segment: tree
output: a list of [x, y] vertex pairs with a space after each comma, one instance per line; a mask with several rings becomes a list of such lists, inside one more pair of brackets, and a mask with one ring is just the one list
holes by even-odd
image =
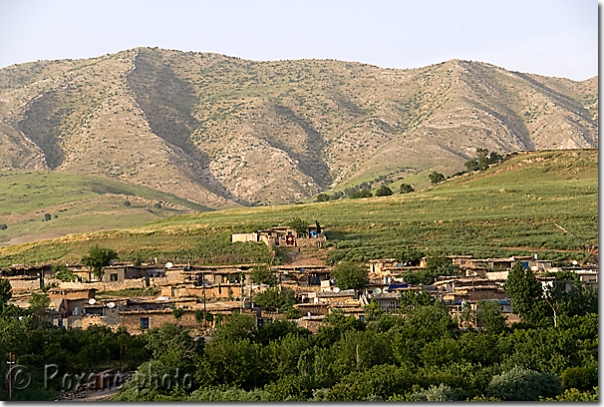
[[176, 306], [173, 304], [171, 308], [172, 308], [172, 314], [177, 321], [178, 321], [183, 317], [184, 313], [184, 309]]
[[308, 228], [309, 224], [304, 220], [298, 217], [294, 217], [296, 218], [291, 219], [289, 223], [288, 224], [291, 228], [295, 230], [298, 237], [306, 237], [306, 236], [308, 232]]
[[506, 329], [506, 317], [502, 314], [500, 306], [497, 301], [481, 301], [476, 315], [478, 321], [485, 329], [487, 333], [499, 334]]
[[554, 397], [562, 393], [562, 388], [560, 378], [553, 374], [549, 373], [540, 373], [533, 370], [516, 367], [508, 371], [493, 377], [486, 390], [486, 396], [496, 397], [504, 401], [539, 401], [539, 397]]
[[252, 269], [251, 279], [254, 284], [266, 284], [272, 286], [277, 286], [277, 279], [275, 275], [271, 273], [267, 266], [257, 266]]
[[29, 312], [39, 318], [43, 317], [51, 302], [49, 298], [46, 294], [41, 294], [33, 292], [29, 301]]
[[97, 279], [101, 280], [103, 276], [103, 268], [109, 265], [111, 260], [119, 258], [117, 254], [113, 249], [102, 248], [97, 245], [91, 248], [88, 255], [82, 258], [82, 264], [92, 269]]
[[402, 183], [400, 186], [400, 193], [403, 194], [410, 193], [415, 191], [413, 187], [411, 185]]
[[503, 288], [511, 300], [511, 304], [514, 311], [517, 314], [524, 320], [531, 323], [540, 323], [544, 316], [543, 307], [538, 305], [541, 301], [543, 292], [541, 286], [530, 269], [523, 270], [521, 262], [517, 262], [509, 273]]
[[434, 172], [430, 174], [429, 175], [430, 180], [433, 185], [445, 181], [446, 177], [442, 174], [437, 172]]
[[365, 198], [372, 197], [373, 195], [370, 190], [369, 188], [363, 188], [361, 189], [356, 189], [350, 196], [350, 198], [356, 199], [359, 198]]
[[6, 224], [0, 224], [0, 230], [6, 230], [8, 227]]
[[316, 198], [316, 202], [325, 202], [330, 200], [330, 196], [324, 193], [320, 193]]
[[12, 287], [8, 279], [0, 279], [0, 314], [8, 304], [10, 300], [12, 297]]
[[43, 216], [45, 216], [45, 220], [48, 221], [50, 221], [52, 219], [52, 215], [49, 213], [47, 213]]
[[384, 185], [382, 185], [377, 190], [376, 189], [375, 196], [388, 196], [393, 194], [393, 191], [388, 187]]
[[331, 274], [331, 277], [335, 278], [337, 286], [341, 289], [345, 290], [348, 289], [353, 289], [357, 290], [363, 288], [369, 283], [368, 272], [363, 266], [350, 262], [344, 262], [336, 266]]
[[203, 322], [208, 321], [206, 322], [211, 322], [214, 320], [214, 316], [209, 311], [205, 311], [201, 309], [196, 309], [195, 312], [195, 318], [197, 322], [201, 324]]
[[282, 311], [292, 307], [296, 303], [293, 291], [285, 289], [281, 289], [280, 287], [271, 287], [257, 294], [254, 300], [254, 303], [270, 311]]

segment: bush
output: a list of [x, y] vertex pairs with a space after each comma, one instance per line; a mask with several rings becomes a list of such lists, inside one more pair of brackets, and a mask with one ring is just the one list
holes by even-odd
[[401, 184], [400, 189], [400, 193], [403, 194], [410, 193], [415, 191], [413, 187], [411, 185], [407, 184]]
[[446, 177], [442, 174], [437, 172], [434, 172], [430, 174], [429, 175], [430, 180], [433, 185], [445, 181]]
[[127, 200], [123, 202], [123, 204], [128, 207], [131, 206], [131, 202]]
[[316, 202], [325, 202], [330, 200], [330, 196], [324, 193], [320, 193], [316, 198]]
[[380, 188], [379, 187], [375, 193], [375, 196], [388, 196], [393, 194], [393, 191], [388, 187], [384, 185], [383, 184]]

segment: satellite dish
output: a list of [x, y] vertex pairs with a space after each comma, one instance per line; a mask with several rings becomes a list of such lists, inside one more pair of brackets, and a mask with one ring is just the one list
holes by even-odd
[[113, 302], [109, 302], [108, 304], [107, 302], [107, 307], [110, 308], [110, 309], [115, 307], [115, 303]]
[[534, 272], [536, 272], [538, 269], [538, 267], [536, 266], [531, 266], [531, 270]]
[[576, 266], [578, 265], [578, 262], [575, 260], [573, 260], [572, 263], [575, 267]]
[[96, 303], [96, 299], [92, 298], [88, 300], [88, 302], [91, 306], [92, 305]]
[[375, 288], [373, 292], [374, 294], [378, 294], [382, 293], [382, 290], [379, 288]]
[[171, 269], [173, 267], [173, 263], [171, 262], [167, 262], [165, 265], [165, 266], [167, 269]]
[[115, 263], [116, 262], [112, 259], [113, 260], [109, 260], [108, 264], [110, 265], [114, 265]]
[[340, 292], [340, 288], [336, 287], [333, 289], [333, 292], [337, 293]]

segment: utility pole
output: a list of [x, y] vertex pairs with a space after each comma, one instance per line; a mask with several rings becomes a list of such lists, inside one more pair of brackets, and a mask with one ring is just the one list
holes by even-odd
[[203, 314], [204, 318], [203, 323], [204, 331], [205, 333], [206, 323], [206, 290], [205, 275], [205, 271], [202, 270], [202, 277], [203, 297]]
[[9, 387], [9, 401], [12, 401], [13, 384], [12, 373], [13, 365], [15, 365], [15, 358], [13, 353], [9, 353], [8, 356], [8, 360], [7, 364], [9, 365], [8, 375]]

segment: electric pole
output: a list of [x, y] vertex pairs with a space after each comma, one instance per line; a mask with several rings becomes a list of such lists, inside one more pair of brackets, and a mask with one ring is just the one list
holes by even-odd
[[8, 375], [9, 387], [9, 401], [12, 401], [13, 383], [12, 373], [13, 365], [15, 365], [16, 364], [14, 354], [9, 352], [8, 356], [8, 360], [7, 364], [9, 365]]

